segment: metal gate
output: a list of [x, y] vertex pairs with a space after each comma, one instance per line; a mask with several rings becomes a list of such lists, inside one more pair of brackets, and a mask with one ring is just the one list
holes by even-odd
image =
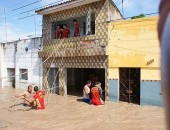
[[119, 79], [119, 86], [120, 84], [119, 90], [120, 88], [119, 92], [120, 92], [119, 96], [119, 100], [121, 101], [137, 104], [141, 105], [140, 104], [140, 68], [120, 68], [119, 71], [120, 74], [118, 75], [120, 76]]
[[59, 93], [59, 77], [58, 68], [50, 68], [48, 76], [48, 82], [49, 88], [50, 90], [49, 89], [50, 93], [60, 94]]
[[7, 81], [7, 86], [14, 88], [15, 88], [15, 68], [7, 68], [7, 72], [8, 76]]

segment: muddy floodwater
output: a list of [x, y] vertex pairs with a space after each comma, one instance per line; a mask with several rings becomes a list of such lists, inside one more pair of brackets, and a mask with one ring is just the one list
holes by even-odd
[[[46, 95], [46, 109], [38, 111], [36, 110], [29, 110], [29, 107], [25, 107], [21, 105], [16, 105], [22, 102], [22, 100], [12, 99], [11, 96], [17, 94], [21, 92], [20, 90], [4, 89], [0, 89], [0, 130], [165, 130], [164, 108], [159, 107], [141, 106], [125, 103], [120, 103], [106, 102], [106, 104], [102, 106], [95, 106], [86, 104], [81, 101], [81, 97], [74, 96], [70, 96], [64, 97], [56, 95]], [[48, 105], [47, 102], [47, 97], [48, 99]]]

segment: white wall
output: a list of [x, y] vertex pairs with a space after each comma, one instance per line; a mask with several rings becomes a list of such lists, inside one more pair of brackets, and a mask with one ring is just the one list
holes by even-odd
[[4, 73], [4, 71], [2, 71], [4, 68], [4, 44], [0, 44], [0, 88], [3, 88], [4, 84], [4, 81], [2, 77], [3, 77]]
[[108, 21], [118, 20], [122, 19], [122, 17], [119, 11], [110, 3], [108, 11], [109, 15], [108, 16]]
[[[27, 86], [31, 84], [35, 84], [41, 87], [42, 87], [42, 65], [39, 65], [42, 63], [42, 59], [38, 57], [38, 52], [41, 50], [42, 46], [42, 39], [40, 38], [31, 38], [33, 39], [29, 39], [21, 40], [17, 41], [8, 43], [5, 44], [4, 54], [4, 58], [5, 68], [2, 70], [5, 72], [4, 77], [8, 77], [7, 72], [7, 68], [15, 68], [15, 87], [20, 89], [24, 89], [28, 87]], [[20, 77], [20, 69], [28, 69], [28, 80], [21, 80]], [[6, 81], [6, 85], [4, 86], [8, 86], [7, 80]], [[26, 51], [26, 48], [28, 48], [28, 51]]]

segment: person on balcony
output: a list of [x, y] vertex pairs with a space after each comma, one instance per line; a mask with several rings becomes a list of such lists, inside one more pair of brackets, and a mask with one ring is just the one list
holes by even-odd
[[61, 39], [62, 35], [62, 30], [60, 26], [61, 25], [57, 25], [57, 28], [55, 33], [56, 39]]
[[73, 21], [75, 28], [74, 33], [74, 37], [79, 37], [80, 35], [80, 30], [81, 32], [80, 27], [80, 25], [76, 19], [73, 20]]
[[68, 29], [66, 24], [64, 24], [63, 27], [62, 34], [62, 38], [69, 38], [70, 36], [70, 30]]

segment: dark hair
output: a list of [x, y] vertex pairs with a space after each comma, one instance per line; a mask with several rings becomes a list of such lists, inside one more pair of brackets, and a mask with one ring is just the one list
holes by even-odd
[[67, 24], [64, 24], [62, 25], [67, 27]]
[[33, 87], [30, 85], [29, 84], [28, 89]]
[[94, 85], [96, 86], [97, 85], [101, 83], [97, 81], [96, 81]]
[[74, 18], [73, 22], [77, 22], [76, 18], [75, 20]]
[[86, 84], [90, 84], [91, 82], [89, 79], [86, 83]]
[[34, 89], [35, 92], [39, 91], [38, 90], [38, 86], [35, 86]]

